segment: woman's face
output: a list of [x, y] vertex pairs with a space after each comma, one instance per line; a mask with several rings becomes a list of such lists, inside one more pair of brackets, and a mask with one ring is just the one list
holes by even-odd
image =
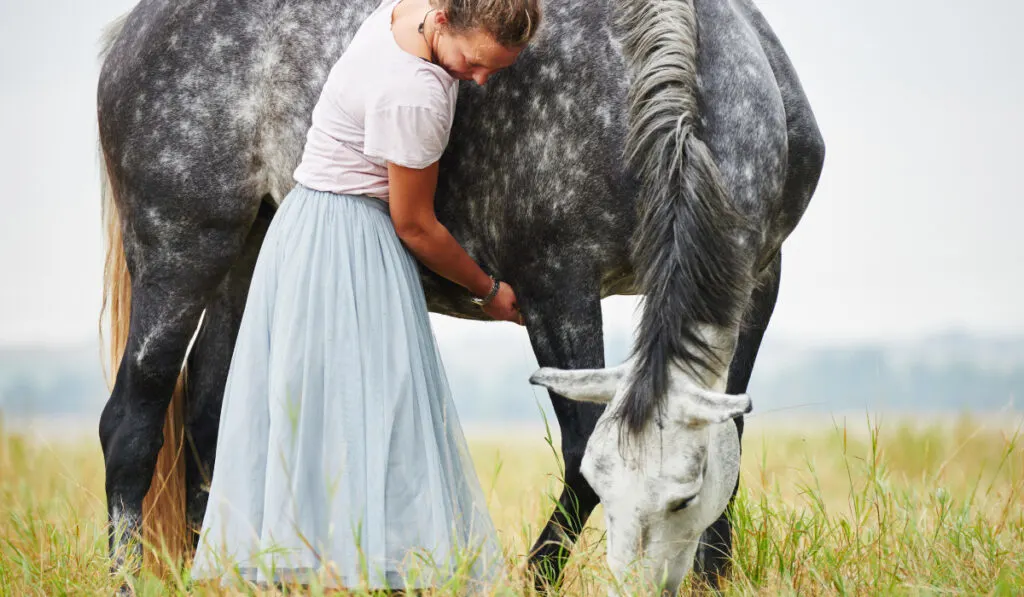
[[490, 34], [479, 29], [457, 34], [445, 33], [439, 36], [437, 44], [437, 61], [454, 77], [461, 80], [473, 80], [479, 85], [484, 85], [490, 76], [496, 72], [513, 64], [521, 51], [522, 47], [511, 49], [505, 47], [496, 42]]

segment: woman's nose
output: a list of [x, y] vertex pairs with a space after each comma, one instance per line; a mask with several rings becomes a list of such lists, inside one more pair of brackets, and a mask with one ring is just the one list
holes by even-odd
[[489, 73], [475, 73], [473, 76], [474, 81], [479, 85], [483, 86], [487, 81], [489, 77]]

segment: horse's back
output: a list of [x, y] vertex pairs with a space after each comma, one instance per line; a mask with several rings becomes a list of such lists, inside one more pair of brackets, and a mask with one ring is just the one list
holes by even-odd
[[242, 3], [219, 0], [188, 0], [176, 3], [144, 0], [132, 11], [106, 57], [100, 77], [98, 103], [103, 147], [116, 158], [124, 178], [141, 180], [178, 198], [206, 199], [212, 194], [243, 196], [250, 200], [269, 194], [280, 199], [291, 186], [291, 171], [299, 158], [310, 115], [328, 71], [364, 15], [376, 4], [375, 0], [316, 2], [285, 4], [271, 1]]

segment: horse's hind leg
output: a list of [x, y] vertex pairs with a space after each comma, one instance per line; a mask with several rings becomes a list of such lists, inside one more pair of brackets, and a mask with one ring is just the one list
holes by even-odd
[[[533, 348], [540, 366], [573, 369], [604, 368], [604, 351], [599, 291], [595, 284], [560, 279], [556, 288], [538, 288], [545, 283], [531, 275], [515, 286], [524, 311]], [[561, 433], [561, 446], [564, 463], [564, 487], [554, 511], [531, 551], [531, 566], [536, 575], [537, 588], [542, 590], [544, 582], [557, 583], [570, 549], [599, 500], [596, 494], [579, 471], [587, 442], [604, 407], [593, 404], [572, 401], [549, 391]]]
[[257, 257], [275, 210], [269, 202], [264, 200], [239, 257], [207, 303], [200, 330], [188, 358], [188, 376], [186, 390], [185, 444], [186, 512], [188, 523], [192, 531], [192, 547], [196, 547], [208, 499], [208, 486], [214, 467], [215, 452], [223, 393], [231, 359]]
[[[781, 253], [777, 253], [769, 266], [761, 275], [745, 314], [728, 376], [726, 393], [739, 394], [746, 392], [758, 351], [775, 307], [778, 294], [781, 274]], [[731, 509], [739, 484], [738, 479], [728, 509], [704, 532], [695, 560], [694, 570], [711, 586], [718, 587], [720, 578], [727, 575], [732, 556]], [[734, 419], [742, 445], [744, 422], [743, 415]]]
[[[229, 213], [205, 214], [202, 209], [207, 203], [143, 200], [142, 194], [123, 189], [119, 204], [122, 214], [131, 214], [123, 227], [125, 254], [131, 281], [131, 306], [126, 344], [111, 395], [100, 418], [99, 433], [106, 466], [106, 490], [110, 530], [110, 547], [114, 568], [121, 568], [130, 557], [134, 566], [141, 563], [142, 547], [137, 541], [142, 527], [142, 501], [150, 487], [158, 455], [163, 443], [163, 421], [191, 338], [197, 326], [205, 302], [235, 261], [244, 243], [254, 210], [236, 201]], [[160, 521], [183, 525], [185, 520]]]

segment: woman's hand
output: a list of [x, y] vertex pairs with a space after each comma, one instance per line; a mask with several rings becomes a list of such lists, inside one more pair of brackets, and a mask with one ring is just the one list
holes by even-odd
[[501, 282], [497, 293], [494, 298], [490, 303], [483, 307], [484, 312], [495, 320], [503, 321], [507, 321], [523, 325], [524, 323], [522, 315], [519, 311], [516, 297], [512, 288], [506, 282]]

